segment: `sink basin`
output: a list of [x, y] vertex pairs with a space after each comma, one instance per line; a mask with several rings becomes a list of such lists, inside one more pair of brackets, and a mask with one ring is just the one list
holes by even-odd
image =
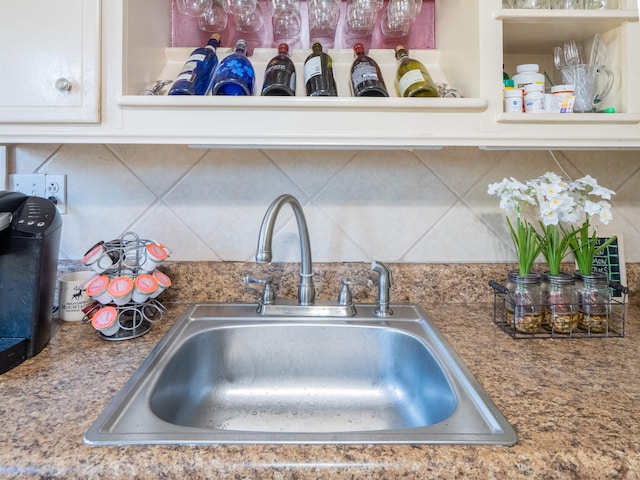
[[513, 445], [517, 440], [516, 433], [419, 306], [392, 305], [394, 316], [382, 319], [375, 316], [375, 305], [357, 305], [356, 317], [342, 318], [264, 317], [256, 313], [257, 305], [237, 304], [198, 304], [189, 308], [161, 341], [85, 434], [85, 442], [96, 445], [153, 444], [286, 443], [436, 443]]

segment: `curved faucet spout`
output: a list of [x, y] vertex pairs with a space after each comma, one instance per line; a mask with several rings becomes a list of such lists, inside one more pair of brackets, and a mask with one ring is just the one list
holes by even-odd
[[313, 305], [315, 298], [315, 288], [312, 276], [312, 263], [310, 241], [306, 221], [302, 207], [296, 198], [289, 194], [284, 194], [275, 199], [268, 208], [263, 219], [259, 235], [256, 257], [256, 262], [270, 262], [272, 259], [272, 238], [276, 219], [282, 206], [288, 203], [292, 208], [296, 219], [300, 241], [301, 257], [301, 264], [300, 281], [298, 289], [298, 303], [301, 305]]
[[380, 317], [385, 317], [393, 315], [393, 310], [389, 307], [390, 301], [390, 288], [394, 281], [390, 269], [382, 262], [373, 261], [371, 265], [372, 269], [379, 274], [378, 285], [379, 294], [378, 303], [378, 308], [376, 309], [375, 314]]

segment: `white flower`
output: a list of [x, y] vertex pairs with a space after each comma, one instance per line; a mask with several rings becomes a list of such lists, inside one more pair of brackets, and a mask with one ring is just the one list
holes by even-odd
[[606, 202], [602, 202], [605, 204], [599, 213], [599, 219], [602, 224], [606, 225], [612, 220], [611, 205]]
[[593, 195], [598, 196], [604, 199], [611, 199], [611, 195], [615, 195], [615, 192], [607, 188], [603, 187], [598, 184], [596, 179], [593, 178], [589, 175], [588, 175], [577, 180], [571, 184], [570, 189], [574, 191], [586, 192], [584, 195]]
[[559, 221], [558, 211], [556, 210], [550, 202], [540, 203], [540, 216], [544, 225], [546, 226], [551, 225], [557, 225]]
[[509, 211], [514, 210], [519, 216], [520, 210], [520, 202], [535, 205], [535, 200], [530, 187], [512, 177], [508, 179], [505, 178], [500, 182], [488, 185], [488, 194], [493, 195], [498, 195], [500, 199], [500, 208]]
[[583, 214], [588, 218], [597, 215], [602, 223], [607, 224], [612, 218], [611, 205], [607, 202], [615, 192], [599, 185], [596, 179], [588, 175], [570, 183], [566, 183], [561, 177], [553, 172], [547, 172], [537, 178], [523, 183], [512, 177], [489, 185], [487, 194], [496, 195], [500, 198], [500, 208], [507, 211], [515, 211], [520, 218], [522, 205], [539, 206], [540, 218], [544, 225], [556, 225], [561, 222], [568, 223], [578, 223]]

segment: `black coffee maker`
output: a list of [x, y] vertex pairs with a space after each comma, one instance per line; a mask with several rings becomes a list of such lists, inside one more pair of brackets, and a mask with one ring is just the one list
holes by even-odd
[[49, 343], [51, 332], [55, 289], [62, 220], [54, 204], [49, 200], [16, 192], [0, 191], [0, 374], [5, 372], [20, 364], [27, 358], [37, 354]]

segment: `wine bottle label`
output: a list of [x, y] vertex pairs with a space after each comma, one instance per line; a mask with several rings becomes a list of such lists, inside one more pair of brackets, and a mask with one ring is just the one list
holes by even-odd
[[194, 54], [189, 57], [188, 62], [200, 62], [204, 61], [205, 57], [205, 55], [203, 54]]
[[401, 96], [403, 96], [407, 89], [412, 85], [417, 82], [424, 82], [425, 80], [421, 71], [417, 69], [415, 69], [407, 72], [399, 79], [398, 84]]
[[265, 71], [265, 76], [267, 76], [275, 71], [280, 70], [285, 71], [287, 70], [287, 66], [283, 64], [279, 63], [276, 63], [269, 65]]
[[305, 83], [311, 78], [322, 74], [321, 58], [318, 56], [310, 59], [304, 64], [304, 77]]
[[193, 82], [195, 78], [194, 79], [195, 75], [193, 71], [186, 71], [177, 76], [177, 77], [174, 82], [175, 83], [179, 81], [184, 81]]
[[375, 66], [365, 62], [361, 62], [355, 66], [352, 72], [352, 80], [353, 84], [357, 87], [362, 83], [369, 80], [377, 81], [379, 80]]
[[181, 76], [182, 75], [186, 73], [190, 73], [189, 74], [195, 70], [197, 66], [197, 63], [193, 61], [188, 61], [188, 62], [184, 64], [179, 75]]

